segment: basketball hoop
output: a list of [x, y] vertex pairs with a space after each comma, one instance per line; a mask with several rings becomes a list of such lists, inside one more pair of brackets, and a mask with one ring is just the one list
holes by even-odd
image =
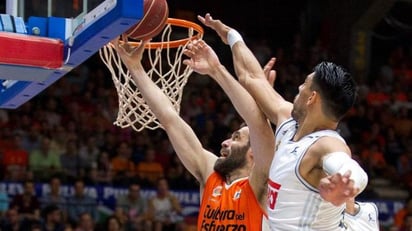
[[[176, 111], [180, 113], [180, 106], [183, 90], [189, 76], [193, 71], [189, 66], [185, 66], [182, 62], [184, 50], [190, 41], [202, 38], [203, 34], [203, 28], [197, 24], [186, 20], [172, 18], [168, 18], [166, 25], [157, 41], [154, 40], [149, 42], [145, 45], [145, 53], [150, 64], [146, 71], [148, 75], [170, 99]], [[127, 69], [123, 64], [113, 45], [109, 43], [99, 50], [100, 57], [111, 73], [113, 81], [117, 91], [119, 108], [114, 124], [122, 128], [131, 127], [138, 132], [146, 128], [153, 130], [162, 126], [148, 106], [136, 86], [132, 77]], [[141, 42], [129, 42], [130, 46], [137, 47]]]

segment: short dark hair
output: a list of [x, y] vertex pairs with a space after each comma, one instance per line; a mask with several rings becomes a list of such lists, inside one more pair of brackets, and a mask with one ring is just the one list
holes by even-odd
[[114, 215], [112, 215], [108, 216], [105, 220], [105, 225], [106, 227], [104, 228], [108, 228], [109, 226], [110, 220], [112, 220], [112, 219], [116, 221], [118, 223], [119, 227], [123, 227], [123, 225], [119, 218], [120, 217], [118, 217]]
[[331, 62], [322, 62], [314, 67], [314, 77], [312, 83], [311, 90], [318, 91], [323, 102], [322, 108], [326, 115], [332, 117], [337, 121], [343, 118], [345, 115], [355, 103], [356, 95], [356, 84], [350, 73], [343, 68]]
[[47, 219], [47, 216], [52, 213], [60, 209], [59, 208], [58, 206], [54, 204], [49, 204], [51, 205], [47, 205], [44, 209], [43, 207], [42, 213], [42, 217], [45, 219]]

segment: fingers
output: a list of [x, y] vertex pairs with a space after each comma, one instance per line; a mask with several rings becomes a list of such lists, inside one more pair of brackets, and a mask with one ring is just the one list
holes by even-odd
[[197, 53], [199, 51], [207, 47], [207, 44], [202, 40], [194, 40], [189, 43], [184, 51], [184, 53], [188, 55], [190, 57]]
[[136, 47], [131, 50], [131, 54], [136, 52], [141, 55], [141, 53], [142, 55], [145, 49], [145, 45], [150, 41], [148, 40], [144, 40], [139, 44], [140, 45]]
[[276, 72], [277, 71], [273, 70], [272, 71], [274, 64], [275, 66], [276, 58], [272, 57], [264, 67], [263, 70], [266, 77], [271, 86], [273, 87], [276, 79]]
[[210, 26], [212, 22], [213, 19], [211, 15], [209, 14], [211, 13], [206, 13], [205, 17], [203, 17], [199, 15], [197, 17], [199, 21], [203, 24], [207, 26]]
[[207, 13], [205, 16], [206, 21], [211, 22], [213, 19], [211, 15], [209, 14], [211, 13]]
[[265, 66], [264, 69], [270, 69], [268, 70], [272, 69], [276, 62], [276, 58], [274, 57], [272, 57]]
[[124, 43], [127, 44], [128, 44], [128, 38], [127, 34], [123, 33], [121, 36]]
[[348, 178], [351, 176], [351, 170], [346, 171], [343, 175], [343, 177]]
[[130, 47], [128, 39], [128, 36], [124, 33], [120, 36], [121, 38], [123, 43], [122, 46], [124, 50], [128, 53], [130, 53]]
[[219, 20], [214, 20], [210, 14], [211, 13], [206, 13], [204, 17], [203, 17], [199, 15], [197, 17], [200, 22], [206, 26], [211, 28], [212, 29], [216, 31], [218, 26]]
[[120, 37], [118, 35], [117, 37], [113, 39], [110, 43], [114, 46], [115, 50], [120, 50], [118, 49], [119, 47], [119, 41]]
[[199, 21], [203, 24], [205, 24], [205, 18], [199, 15], [197, 17]]
[[183, 60], [183, 64], [193, 67], [196, 57], [197, 52], [205, 46], [205, 42], [202, 40], [193, 40], [187, 45], [183, 52], [184, 54], [190, 58], [191, 59], [187, 59]]
[[120, 37], [121, 36], [117, 36], [112, 40], [111, 40], [110, 44], [111, 42], [116, 48], [116, 45], [118, 45]]

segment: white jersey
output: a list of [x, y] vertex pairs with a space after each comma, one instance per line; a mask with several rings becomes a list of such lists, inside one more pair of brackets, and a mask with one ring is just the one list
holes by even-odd
[[349, 214], [344, 212], [341, 224], [342, 230], [347, 231], [379, 231], [378, 209], [375, 203], [369, 202], [354, 202], [359, 205], [359, 211], [354, 215]]
[[299, 165], [304, 155], [310, 146], [320, 138], [325, 136], [336, 137], [344, 142], [343, 138], [335, 131], [329, 130], [318, 131], [310, 134], [296, 142], [292, 141], [297, 129], [297, 123], [294, 119], [289, 119], [278, 126], [276, 133], [276, 152], [270, 168], [269, 177], [268, 214], [271, 231], [293, 231], [297, 230], [302, 231], [341, 231], [339, 225], [342, 218], [342, 214], [345, 205], [339, 206], [335, 206], [321, 198], [318, 189], [312, 186], [302, 178], [299, 172]]

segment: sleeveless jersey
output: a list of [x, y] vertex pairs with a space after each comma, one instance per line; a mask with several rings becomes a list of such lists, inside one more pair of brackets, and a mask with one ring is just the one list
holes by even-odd
[[302, 159], [309, 147], [320, 138], [326, 136], [331, 137], [335, 137], [345, 142], [341, 136], [336, 131], [330, 130], [323, 130], [312, 133], [302, 138], [298, 141], [294, 143], [293, 138], [297, 130], [297, 122], [290, 118], [278, 126], [276, 133], [276, 149], [274, 158], [272, 162], [269, 174], [268, 193], [268, 206], [267, 210], [270, 227], [272, 231], [293, 231], [297, 230], [302, 231], [338, 231], [342, 229], [339, 226], [344, 208], [344, 205], [338, 207], [322, 199], [317, 188], [313, 187], [303, 179], [299, 172], [299, 166]]
[[353, 215], [344, 212], [342, 220], [341, 225], [343, 231], [379, 231], [378, 209], [375, 203], [369, 202], [354, 202], [359, 205], [359, 210], [357, 214]]
[[247, 177], [236, 180], [229, 185], [227, 185], [222, 177], [214, 171], [207, 181], [203, 193], [198, 220], [198, 231], [216, 231], [223, 230], [250, 231], [269, 230], [266, 215], [264, 211], [255, 197]]

